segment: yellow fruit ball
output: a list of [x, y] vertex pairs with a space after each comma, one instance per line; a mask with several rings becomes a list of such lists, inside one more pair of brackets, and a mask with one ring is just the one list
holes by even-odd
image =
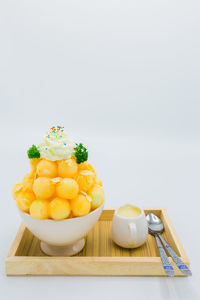
[[29, 212], [29, 207], [30, 209], [31, 203], [35, 200], [35, 196], [34, 194], [30, 192], [31, 193], [27, 192], [21, 192], [17, 195], [16, 202], [16, 203], [19, 209], [24, 212]]
[[23, 183], [23, 191], [28, 191], [32, 192], [32, 191], [34, 180], [36, 176], [35, 177], [35, 173], [36, 172], [32, 171], [26, 175], [25, 176], [22, 183]]
[[53, 178], [57, 177], [58, 169], [57, 171], [57, 166], [56, 162], [52, 161], [47, 161], [49, 160], [42, 159], [37, 165], [36, 172], [39, 177], [44, 177]]
[[19, 182], [15, 184], [12, 191], [13, 198], [16, 200], [18, 195], [20, 192], [21, 191], [22, 191], [23, 186], [22, 182]]
[[51, 180], [51, 179], [44, 177], [38, 177], [34, 182], [33, 186], [33, 190], [35, 194], [38, 198], [45, 199], [47, 199], [54, 196], [55, 192], [55, 185]]
[[79, 187], [77, 183], [74, 179], [70, 178], [63, 178], [57, 185], [56, 190], [57, 196], [63, 198], [68, 199], [72, 199], [76, 197], [78, 193], [79, 189]]
[[58, 161], [58, 176], [61, 177], [74, 177], [76, 174], [78, 170], [78, 166], [75, 160], [70, 158], [71, 159], [69, 159]]
[[103, 184], [101, 180], [97, 178], [95, 180], [95, 184], [100, 185], [98, 186], [103, 186]]
[[79, 171], [87, 170], [92, 172], [95, 173], [96, 176], [96, 172], [92, 165], [86, 161], [80, 164], [79, 165]]
[[30, 207], [30, 214], [33, 218], [40, 219], [48, 219], [49, 213], [49, 204], [47, 200], [43, 199], [38, 199], [34, 201], [33, 201]]
[[71, 209], [70, 204], [68, 200], [56, 197], [49, 203], [49, 214], [52, 219], [57, 220], [61, 220], [69, 217], [70, 213], [71, 213]]
[[88, 170], [84, 170], [80, 172], [77, 178], [77, 182], [79, 185], [79, 189], [82, 191], [86, 192], [94, 185], [95, 181], [95, 173], [92, 172]]
[[71, 200], [71, 207], [73, 216], [78, 217], [80, 217], [86, 215], [90, 212], [91, 206], [91, 204], [90, 197], [89, 197], [86, 195], [82, 194], [78, 194], [78, 195], [75, 199]]
[[104, 201], [104, 192], [101, 186], [97, 185], [93, 185], [95, 186], [90, 190], [88, 194], [92, 199], [91, 204], [91, 208], [94, 209], [98, 208]]
[[40, 159], [41, 158], [32, 158], [34, 159], [30, 159], [30, 165], [32, 169], [32, 170], [36, 170], [37, 164], [39, 163]]

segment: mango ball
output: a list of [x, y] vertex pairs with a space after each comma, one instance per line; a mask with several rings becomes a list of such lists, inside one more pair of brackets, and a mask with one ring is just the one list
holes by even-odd
[[33, 185], [35, 177], [35, 173], [36, 172], [32, 171], [26, 175], [25, 176], [23, 179], [23, 191], [28, 191], [32, 192]]
[[32, 169], [32, 170], [36, 170], [37, 164], [39, 163], [40, 159], [41, 158], [32, 158], [34, 159], [30, 159], [30, 165]]
[[20, 192], [17, 197], [16, 200], [17, 207], [22, 211], [27, 213], [28, 212], [32, 202], [35, 200], [35, 196], [34, 194], [30, 192], [31, 193], [27, 192]]
[[68, 200], [56, 197], [49, 203], [49, 214], [52, 219], [57, 220], [61, 220], [66, 218], [70, 215], [71, 211], [71, 209], [70, 204]]
[[80, 217], [86, 215], [90, 212], [91, 207], [91, 203], [90, 198], [83, 194], [78, 194], [76, 198], [70, 201], [71, 203], [71, 207], [73, 216], [78, 217]]
[[57, 177], [58, 169], [57, 171], [57, 166], [56, 162], [52, 161], [47, 161], [49, 160], [42, 159], [37, 165], [36, 172], [39, 177], [44, 177], [53, 178]]
[[78, 166], [75, 160], [70, 158], [71, 159], [69, 159], [58, 161], [58, 176], [61, 177], [74, 177], [76, 174], [78, 170]]
[[51, 197], [55, 194], [55, 185], [49, 178], [43, 177], [38, 177], [34, 182], [33, 186], [33, 190], [35, 194], [38, 198], [45, 199], [47, 199]]
[[18, 195], [22, 189], [23, 187], [23, 186], [22, 182], [19, 182], [15, 184], [12, 190], [12, 194], [14, 199], [16, 200]]
[[56, 190], [57, 196], [63, 198], [68, 199], [72, 199], [76, 197], [78, 193], [79, 189], [79, 187], [77, 183], [74, 179], [70, 178], [63, 178], [57, 185]]
[[86, 161], [80, 164], [79, 165], [79, 171], [87, 170], [92, 172], [95, 173], [96, 176], [96, 172], [92, 165]]
[[88, 170], [84, 170], [80, 172], [77, 178], [77, 182], [79, 186], [79, 189], [82, 191], [86, 192], [94, 185], [95, 179], [95, 173], [92, 172]]
[[33, 218], [40, 219], [47, 219], [49, 215], [48, 210], [49, 212], [49, 204], [47, 200], [43, 199], [38, 199], [34, 201], [33, 201], [30, 207], [30, 214]]
[[103, 186], [103, 184], [101, 180], [97, 178], [95, 180], [95, 184], [100, 185], [98, 186]]
[[93, 185], [95, 186], [90, 190], [88, 194], [92, 199], [91, 203], [91, 207], [93, 210], [99, 207], [104, 201], [104, 192], [101, 186], [97, 185]]

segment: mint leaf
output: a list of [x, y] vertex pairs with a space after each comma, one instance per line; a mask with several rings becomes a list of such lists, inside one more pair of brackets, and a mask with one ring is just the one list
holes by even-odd
[[85, 161], [87, 161], [88, 157], [88, 152], [86, 148], [84, 147], [82, 143], [78, 144], [75, 145], [78, 145], [74, 148], [75, 152], [76, 162], [79, 164]]
[[35, 145], [31, 145], [33, 146], [29, 148], [27, 152], [28, 156], [29, 159], [36, 158], [40, 158], [40, 153], [38, 149]]

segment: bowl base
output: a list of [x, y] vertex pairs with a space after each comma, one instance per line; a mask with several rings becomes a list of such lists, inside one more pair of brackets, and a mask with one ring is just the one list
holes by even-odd
[[85, 244], [85, 238], [79, 240], [73, 244], [65, 246], [56, 246], [48, 244], [42, 241], [40, 243], [41, 250], [46, 254], [52, 256], [72, 256], [78, 253], [84, 248]]

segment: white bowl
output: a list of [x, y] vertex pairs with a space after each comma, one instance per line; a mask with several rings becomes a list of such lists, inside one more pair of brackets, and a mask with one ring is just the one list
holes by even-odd
[[49, 255], [58, 256], [68, 256], [73, 255], [81, 251], [85, 244], [85, 237], [88, 233], [93, 227], [98, 220], [102, 212], [103, 208], [103, 203], [101, 206], [85, 216], [62, 220], [51, 220], [47, 219], [43, 220], [33, 218], [30, 215], [19, 210], [19, 213], [25, 225], [37, 238], [41, 240], [41, 244], [40, 244], [42, 251]]

